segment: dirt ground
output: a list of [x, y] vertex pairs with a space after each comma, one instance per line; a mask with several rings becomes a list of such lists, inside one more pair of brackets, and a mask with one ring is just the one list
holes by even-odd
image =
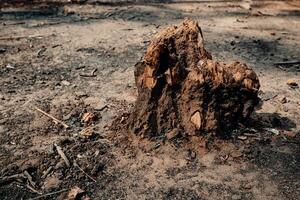
[[[260, 199], [300, 199], [300, 88], [287, 85], [288, 79], [300, 84], [300, 64], [275, 64], [279, 62], [300, 61], [300, 1], [272, 1], [168, 1], [164, 3], [133, 3], [121, 1], [112, 1], [108, 3], [89, 1], [82, 4], [72, 3], [31, 4], [27, 3], [16, 6], [0, 3], [0, 172], [0, 199], [73, 199], [66, 196], [71, 188], [78, 187], [84, 191], [81, 198], [100, 199]], [[201, 138], [194, 137], [192, 145], [184, 144], [176, 140], [170, 142], [161, 137], [154, 141], [149, 141], [124, 134], [124, 130], [110, 130], [110, 124], [114, 118], [128, 112], [134, 104], [137, 95], [133, 73], [135, 64], [144, 53], [152, 37], [158, 32], [166, 27], [181, 23], [185, 17], [197, 20], [203, 31], [206, 48], [216, 60], [228, 63], [237, 60], [245, 62], [255, 70], [259, 77], [261, 85], [260, 97], [263, 103], [252, 116], [247, 127], [242, 127], [233, 131], [232, 138], [224, 141], [218, 140], [213, 144], [206, 146]], [[36, 106], [69, 125], [68, 130], [36, 110]], [[69, 168], [53, 144], [62, 148], [70, 163]], [[81, 120], [88, 111], [96, 116], [92, 122], [85, 122]], [[20, 177], [4, 181], [13, 175]], [[120, 123], [127, 118], [125, 114]]]

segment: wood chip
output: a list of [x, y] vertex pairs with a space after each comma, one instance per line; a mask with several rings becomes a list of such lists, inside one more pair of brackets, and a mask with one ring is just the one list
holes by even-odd
[[200, 113], [201, 112], [197, 111], [192, 115], [191, 120], [191, 122], [195, 125], [198, 130], [201, 128], [201, 118]]

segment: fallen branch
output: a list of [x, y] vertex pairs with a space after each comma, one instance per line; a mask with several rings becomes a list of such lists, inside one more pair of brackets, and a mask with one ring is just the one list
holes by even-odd
[[57, 191], [45, 194], [34, 198], [30, 198], [29, 200], [34, 200], [49, 196], [61, 193], [70, 190], [68, 189], [63, 189], [58, 191]]
[[58, 153], [65, 162], [68, 168], [69, 166], [70, 168], [70, 162], [62, 150], [61, 147], [56, 144], [53, 145], [55, 146]]
[[86, 176], [94, 182], [98, 182], [97, 181], [83, 170], [74, 160], [74, 166], [78, 167], [79, 170], [83, 172]]
[[27, 36], [13, 36], [5, 37], [1, 37], [0, 40], [17, 40], [27, 38], [41, 38], [44, 36], [40, 35], [31, 35]]
[[280, 62], [274, 63], [274, 65], [293, 65], [300, 64], [300, 61], [298, 60], [294, 61], [290, 61]]
[[52, 171], [53, 167], [51, 165], [42, 176], [41, 178], [43, 179], [46, 178], [48, 174]]
[[33, 180], [31, 175], [26, 171], [24, 171], [24, 174], [27, 178], [29, 183], [30, 183], [34, 188], [36, 184], [35, 183]]
[[65, 128], [69, 128], [69, 126], [67, 124], [60, 120], [56, 118], [42, 110], [37, 107], [35, 107], [35, 109], [46, 116], [50, 118], [57, 123], [58, 123], [62, 124]]
[[14, 181], [16, 181], [20, 180], [21, 183], [22, 181], [22, 180], [26, 179], [26, 177], [23, 173], [21, 174], [17, 174], [9, 176], [1, 177], [0, 182], [0, 186], [8, 184]]
[[31, 191], [40, 195], [42, 194], [42, 193], [38, 191], [29, 185], [27, 183], [26, 187], [31, 190]]

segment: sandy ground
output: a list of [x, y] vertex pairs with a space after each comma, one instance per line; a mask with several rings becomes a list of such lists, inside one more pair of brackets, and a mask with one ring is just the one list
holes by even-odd
[[[94, 199], [273, 199], [299, 199], [300, 195], [300, 88], [287, 86], [287, 81], [291, 79], [300, 85], [300, 65], [274, 65], [274, 63], [300, 60], [300, 4], [296, 1], [177, 1], [166, 4], [162, 3], [128, 3], [108, 5], [78, 4], [25, 5], [20, 7], [2, 7], [0, 13], [0, 199], [27, 199], [49, 194], [42, 199], [65, 199], [69, 189], [77, 186], [86, 192], [82, 195]], [[261, 84], [260, 96], [263, 103], [260, 109], [253, 114], [248, 126], [234, 131], [233, 138], [227, 141], [220, 141], [211, 148], [204, 148], [200, 138], [194, 138], [194, 147], [166, 141], [152, 142], [133, 137], [127, 137], [109, 129], [109, 125], [114, 117], [128, 111], [134, 103], [136, 96], [133, 72], [135, 64], [144, 53], [150, 40], [158, 32], [168, 26], [179, 24], [186, 16], [198, 21], [204, 34], [206, 49], [220, 62], [244, 61], [255, 70], [259, 77]], [[66, 129], [35, 109], [36, 106], [68, 124], [70, 128]], [[72, 164], [68, 168], [55, 149], [54, 144], [59, 144]], [[81, 118], [88, 111], [97, 116], [92, 123], [81, 122]], [[7, 181], [3, 181], [5, 177], [17, 174], [24, 174], [25, 170], [33, 180], [30, 182], [28, 176]], [[92, 137], [82, 136], [82, 130], [91, 129]], [[238, 139], [234, 136], [239, 133], [244, 134], [246, 138]]]

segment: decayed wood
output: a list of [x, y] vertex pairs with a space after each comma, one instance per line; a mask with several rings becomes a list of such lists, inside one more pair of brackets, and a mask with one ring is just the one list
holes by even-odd
[[197, 22], [190, 20], [185, 20], [181, 25], [168, 28], [157, 35], [150, 44], [143, 58], [135, 65], [135, 80], [138, 91], [138, 95], [135, 108], [126, 122], [130, 130], [136, 134], [145, 137], [165, 136], [168, 138], [173, 138], [173, 129], [183, 134], [187, 135], [208, 134], [215, 133], [221, 136], [225, 136], [230, 133], [230, 130], [247, 119], [259, 101], [257, 94], [260, 86], [258, 78], [254, 71], [244, 63], [238, 62], [234, 62], [230, 64], [226, 64], [213, 61], [211, 54], [206, 51], [202, 32]]

